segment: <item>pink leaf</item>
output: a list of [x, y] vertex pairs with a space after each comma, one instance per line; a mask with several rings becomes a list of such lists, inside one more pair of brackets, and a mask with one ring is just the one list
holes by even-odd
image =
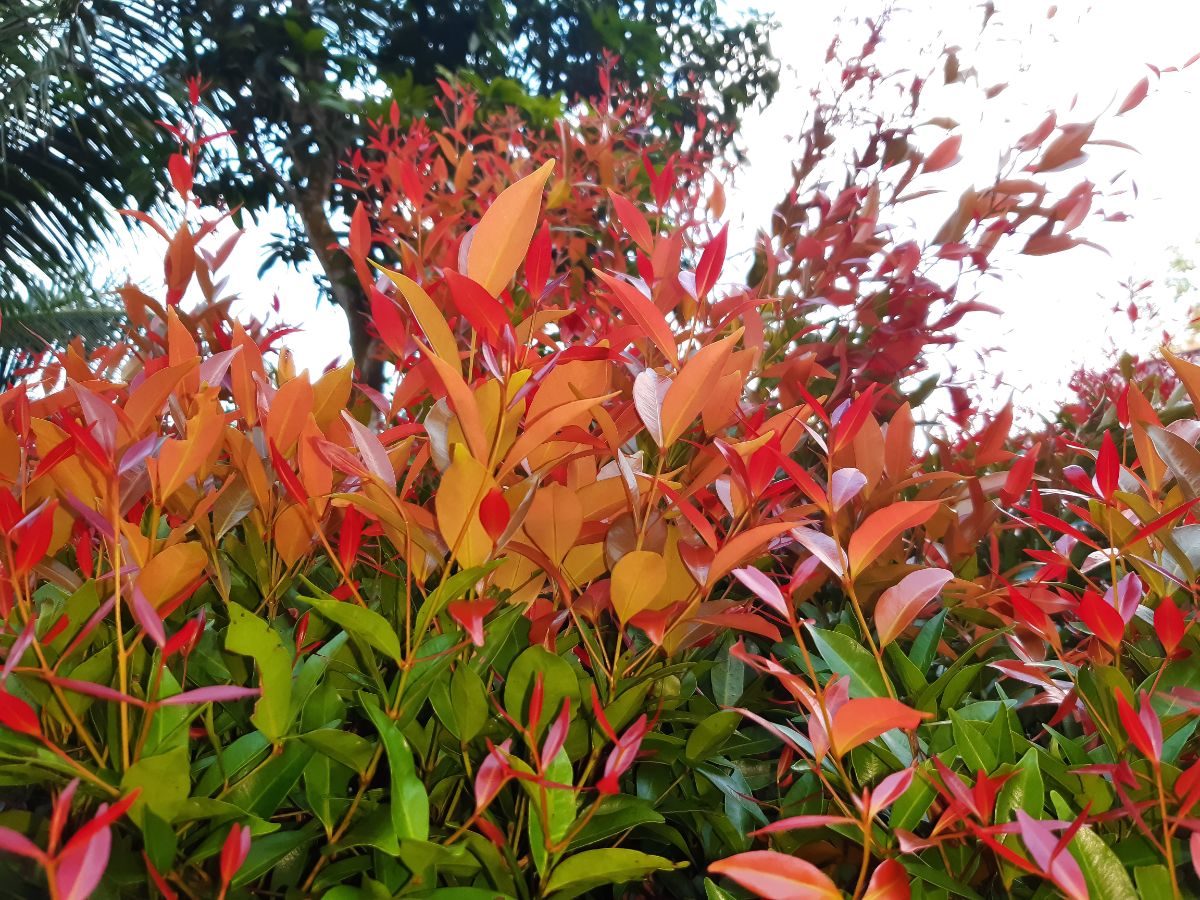
[[774, 610], [786, 618], [789, 614], [788, 604], [778, 586], [767, 576], [757, 569], [745, 567], [733, 570], [732, 574], [756, 595], [760, 599]]
[[160, 700], [159, 705], [166, 706], [210, 703], [215, 702], [225, 702], [257, 696], [261, 691], [257, 688], [245, 687], [233, 685], [216, 685], [191, 690]]
[[842, 468], [833, 473], [830, 484], [830, 498], [835, 511], [839, 510], [847, 503], [860, 493], [867, 482], [866, 476], [859, 470], [855, 468]]
[[840, 577], [844, 575], [846, 567], [845, 555], [835, 541], [824, 533], [808, 528], [796, 528], [791, 530], [791, 535], [815, 557], [819, 560], [836, 575]]
[[909, 573], [899, 583], [884, 591], [875, 608], [874, 617], [881, 648], [896, 639], [912, 621], [918, 617], [928, 604], [954, 576], [950, 571], [938, 568], [928, 568]]

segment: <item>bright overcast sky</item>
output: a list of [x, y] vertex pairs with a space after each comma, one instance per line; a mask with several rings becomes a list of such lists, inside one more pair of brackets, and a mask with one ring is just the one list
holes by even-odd
[[[1139, 153], [1103, 149], [1081, 169], [1070, 172], [1071, 185], [1085, 175], [1098, 182], [1126, 169], [1139, 190], [1119, 202], [1134, 220], [1085, 232], [1110, 249], [1111, 257], [1085, 247], [1049, 257], [1003, 259], [1004, 279], [982, 282], [980, 300], [1002, 308], [1003, 316], [974, 315], [959, 329], [966, 340], [954, 357], [960, 371], [993, 380], [1001, 375], [1021, 406], [1046, 409], [1061, 395], [1064, 379], [1081, 363], [1100, 365], [1113, 346], [1147, 348], [1151, 341], [1144, 328], [1135, 340], [1127, 317], [1111, 313], [1122, 279], [1155, 279], [1154, 297], [1165, 304], [1172, 294], [1164, 284], [1175, 247], [1198, 259], [1200, 180], [1197, 163], [1199, 64], [1153, 83], [1149, 100], [1120, 120], [1106, 119], [1096, 136], [1129, 142]], [[978, 104], [976, 87], [948, 89], [929, 106], [930, 115], [951, 115], [963, 124], [963, 162], [946, 172], [947, 194], [929, 210], [931, 234], [972, 180], [987, 184], [1001, 150], [1055, 109], [1063, 121], [1085, 121], [1115, 107], [1152, 64], [1176, 67], [1200, 50], [1200, 4], [1182, 0], [1121, 0], [1092, 4], [1064, 2], [1051, 20], [1045, 2], [1003, 0], [979, 52], [973, 49], [983, 9], [971, 0], [901, 0], [878, 60], [901, 68], [951, 42], [964, 45], [964, 61], [976, 66], [985, 85], [1006, 82], [1010, 86], [993, 101]], [[742, 131], [750, 162], [728, 191], [733, 250], [750, 248], [755, 231], [768, 222], [772, 205], [789, 183], [793, 151], [788, 139], [801, 122], [830, 37], [840, 28], [836, 18], [869, 15], [879, 9], [879, 0], [850, 0], [846, 3], [767, 0], [752, 5], [778, 19], [773, 49], [783, 65], [782, 90], [769, 108], [746, 118]], [[347, 352], [346, 326], [340, 311], [328, 303], [317, 304], [312, 277], [276, 266], [259, 283], [255, 276], [270, 226], [248, 233], [234, 257], [231, 288], [243, 296], [243, 309], [261, 314], [275, 292], [282, 301], [282, 319], [305, 329], [287, 340], [301, 365], [318, 369]], [[945, 135], [932, 125], [919, 134], [931, 147]], [[1166, 311], [1175, 324], [1185, 320], [1186, 302]], [[975, 353], [982, 347], [1003, 347], [981, 364]], [[943, 357], [930, 363], [943, 372], [949, 364]], [[745, 271], [739, 260], [730, 272]]]

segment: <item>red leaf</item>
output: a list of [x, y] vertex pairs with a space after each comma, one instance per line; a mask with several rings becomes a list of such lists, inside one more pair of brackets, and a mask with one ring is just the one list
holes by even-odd
[[706, 296], [715, 284], [723, 267], [727, 250], [728, 230], [728, 223], [721, 230], [706, 246], [696, 270], [696, 291], [698, 299]]
[[484, 621], [486, 617], [496, 607], [496, 601], [489, 599], [470, 601], [456, 601], [448, 604], [447, 609], [452, 619], [466, 631], [473, 644], [482, 647], [484, 643]]
[[511, 746], [512, 741], [510, 737], [497, 747], [489, 745], [490, 750], [489, 754], [478, 767], [474, 784], [474, 791], [476, 803], [476, 812], [483, 810], [499, 792], [503, 785], [513, 777], [513, 773], [504, 756]]
[[260, 689], [233, 685], [213, 685], [180, 693], [158, 701], [161, 706], [200, 704], [238, 700], [256, 696], [260, 693]]
[[615, 794], [619, 792], [619, 779], [632, 765], [635, 760], [643, 738], [649, 729], [648, 717], [643, 713], [625, 732], [617, 741], [606, 762], [602, 779], [597, 784], [598, 791], [602, 794]]
[[902, 864], [896, 859], [888, 859], [882, 863], [875, 869], [862, 900], [908, 900], [911, 896], [911, 890], [907, 873]]
[[1107, 500], [1111, 500], [1114, 492], [1119, 488], [1120, 463], [1118, 454], [1110, 432], [1106, 431], [1103, 437], [1101, 446], [1097, 459], [1095, 478], [1096, 487], [1100, 496]]
[[539, 300], [545, 289], [549, 274], [552, 261], [551, 253], [552, 243], [548, 224], [544, 223], [534, 237], [525, 260], [525, 288], [534, 300]]
[[1142, 711], [1136, 714], [1122, 693], [1117, 692], [1116, 699], [1121, 725], [1129, 739], [1142, 754], [1157, 763], [1161, 758], [1162, 740], [1161, 727], [1155, 714], [1144, 694], [1142, 696]]
[[23, 700], [9, 693], [5, 690], [0, 689], [0, 724], [16, 732], [42, 739], [42, 732], [38, 715], [34, 709]]
[[1038, 442], [1017, 459], [1009, 471], [1000, 494], [1001, 501], [1007, 505], [1011, 505], [1020, 499], [1031, 482], [1042, 444]]
[[810, 862], [778, 852], [766, 850], [746, 852], [709, 864], [709, 873], [724, 875], [766, 900], [842, 900], [842, 893], [831, 879]]
[[1122, 642], [1125, 628], [1125, 622], [1117, 609], [1103, 600], [1094, 591], [1086, 591], [1076, 611], [1080, 618], [1097, 637], [1111, 648], [1116, 649]]
[[679, 363], [675, 336], [662, 313], [652, 302], [635, 287], [615, 277], [597, 270], [596, 275], [615, 294], [617, 302], [621, 307], [642, 330], [645, 336], [650, 339], [673, 365], [678, 367]]
[[468, 321], [476, 333], [495, 343], [510, 323], [503, 307], [499, 301], [481, 285], [469, 278], [451, 269], [446, 269], [443, 273], [455, 305], [459, 311]]
[[15, 546], [13, 557], [14, 574], [19, 577], [26, 574], [45, 557], [53, 534], [54, 513], [57, 508], [57, 500], [50, 500], [28, 515], [15, 527], [9, 537]]
[[654, 240], [652, 232], [646, 219], [638, 207], [621, 195], [609, 190], [609, 196], [618, 220], [625, 230], [641, 250], [648, 254], [653, 252]]
[[1154, 611], [1154, 629], [1168, 656], [1172, 655], [1181, 642], [1186, 631], [1187, 625], [1183, 614], [1171, 598], [1164, 597]]
[[168, 172], [173, 186], [180, 196], [186, 198], [193, 188], [193, 170], [187, 158], [183, 154], [173, 153], [168, 160]]
[[228, 886], [245, 861], [250, 849], [251, 835], [249, 828], [239, 823], [234, 823], [231, 828], [224, 842], [220, 856], [220, 872], [223, 886]]
[[754, 568], [747, 567], [732, 570], [732, 574], [756, 595], [760, 599], [783, 617], [787, 618], [789, 614], [789, 606], [778, 586], [767, 576], [762, 572]]
[[480, 504], [479, 515], [482, 524], [492, 543], [497, 543], [509, 525], [511, 513], [503, 492], [499, 487], [493, 487], [486, 494]]
[[409, 335], [396, 301], [373, 287], [370, 293], [370, 304], [372, 320], [376, 333], [390, 351], [399, 358], [405, 356], [405, 348]]

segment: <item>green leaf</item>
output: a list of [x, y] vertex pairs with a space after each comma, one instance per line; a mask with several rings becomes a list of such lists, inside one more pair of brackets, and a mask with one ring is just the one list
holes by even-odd
[[598, 843], [644, 824], [661, 824], [665, 822], [663, 815], [656, 811], [652, 802], [646, 799], [620, 794], [605, 797], [601, 802], [600, 808], [576, 835], [571, 844], [571, 849], [575, 850]]
[[847, 675], [850, 679], [850, 694], [855, 697], [872, 697], [887, 696], [888, 692], [874, 656], [858, 642], [843, 634], [810, 626], [810, 630], [818, 651], [830, 669], [839, 675]]
[[250, 851], [243, 865], [237, 872], [232, 882], [233, 887], [242, 887], [255, 881], [279, 865], [284, 858], [316, 839], [321, 830], [312, 823], [300, 829], [288, 831], [279, 831], [256, 839], [251, 842]]
[[261, 694], [250, 721], [273, 743], [277, 743], [286, 734], [290, 724], [290, 707], [292, 684], [292, 657], [283, 644], [281, 637], [265, 621], [235, 602], [228, 605], [230, 623], [226, 635], [225, 646], [230, 652], [252, 657], [258, 666], [261, 679]]
[[721, 748], [729, 737], [735, 733], [741, 721], [741, 714], [731, 711], [719, 711], [708, 716], [696, 725], [688, 736], [684, 754], [687, 761], [694, 763], [704, 761]]
[[1136, 891], [1124, 866], [1105, 841], [1096, 834], [1090, 827], [1085, 825], [1079, 829], [1069, 848], [1070, 852], [1080, 864], [1088, 886], [1089, 897], [1093, 900], [1135, 900], [1140, 896]]
[[990, 774], [997, 764], [996, 751], [987, 742], [979, 731], [951, 709], [949, 715], [957, 751], [972, 772], [983, 771]]
[[504, 561], [493, 560], [482, 565], [460, 571], [445, 580], [426, 599], [418, 611], [414, 633], [420, 637], [427, 632], [430, 625], [450, 601], [461, 598], [475, 585]]
[[180, 810], [188, 797], [190, 788], [189, 761], [186, 747], [180, 746], [167, 753], [145, 757], [132, 764], [122, 778], [121, 786], [126, 791], [140, 787], [141, 793], [131, 808], [129, 816], [142, 825], [143, 813], [147, 809], [163, 821], [170, 822]]
[[[563, 658], [550, 652], [540, 645], [534, 645], [525, 650], [514, 662], [510, 668], [504, 685], [504, 706], [509, 715], [518, 721], [527, 724], [537, 734], [554, 717], [559, 715], [565, 699], [571, 698], [572, 709], [579, 709], [579, 686], [575, 671]], [[528, 705], [536, 677], [540, 673], [543, 683], [543, 704], [538, 723], [528, 722]]]
[[322, 728], [298, 736], [301, 740], [320, 753], [360, 774], [365, 772], [372, 756], [373, 748], [370, 742], [358, 735], [351, 732], [330, 728]]
[[314, 751], [301, 741], [287, 741], [282, 753], [271, 758], [232, 787], [224, 799], [251, 814], [265, 819], [275, 814], [289, 793], [298, 782]]
[[1011, 775], [1002, 787], [997, 799], [995, 818], [996, 823], [1003, 824], [1011, 821], [1016, 810], [1021, 809], [1034, 818], [1040, 818], [1044, 805], [1044, 785], [1036, 749], [1030, 748], [1018, 763]]
[[932, 665], [937, 646], [941, 637], [947, 612], [944, 608], [924, 624], [911, 647], [908, 657], [920, 672], [927, 672]]
[[713, 667], [710, 675], [713, 691], [713, 701], [720, 707], [731, 707], [736, 705], [745, 690], [746, 666], [739, 660], [726, 652]]
[[663, 857], [623, 848], [611, 848], [586, 851], [567, 858], [555, 867], [545, 887], [546, 895], [569, 890], [571, 896], [602, 885], [619, 884], [645, 877], [654, 872], [675, 868], [676, 864]]
[[486, 723], [489, 715], [487, 692], [481, 677], [471, 667], [460, 665], [451, 678], [449, 691], [459, 732], [458, 737], [464, 743], [468, 742], [478, 734]]
[[[402, 660], [403, 654], [399, 639], [387, 620], [379, 613], [351, 602], [341, 602], [327, 595], [322, 596], [304, 597], [299, 598], [309, 604], [319, 615], [342, 628], [354, 638], [374, 648], [389, 658], [398, 662]], [[306, 583], [317, 593], [324, 594], [306, 579]]]
[[397, 838], [427, 841], [429, 836], [429, 798], [423, 783], [417, 774], [413, 755], [402, 733], [382, 709], [366, 704], [363, 708], [378, 731], [383, 741], [388, 760], [391, 788], [390, 797], [392, 822]]
[[1137, 895], [1144, 898], [1161, 897], [1170, 897], [1173, 892], [1169, 871], [1165, 865], [1156, 865], [1152, 866], [1139, 866], [1134, 869], [1134, 880], [1136, 884]]

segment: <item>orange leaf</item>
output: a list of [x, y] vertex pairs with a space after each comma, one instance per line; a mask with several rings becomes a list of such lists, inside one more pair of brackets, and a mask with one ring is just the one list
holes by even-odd
[[902, 864], [896, 859], [887, 859], [875, 869], [862, 900], [908, 900], [911, 896], [911, 890], [907, 873]]
[[208, 561], [207, 554], [198, 542], [184, 542], [166, 548], [143, 566], [136, 583], [148, 601], [157, 609], [174, 597], [200, 575]]
[[462, 371], [457, 342], [442, 313], [423, 288], [414, 281], [401, 273], [392, 271], [372, 262], [381, 271], [395, 284], [407, 302], [411, 311], [424, 333], [434, 354], [446, 363], [456, 368], [460, 375]]
[[195, 474], [207, 460], [223, 437], [224, 416], [218, 407], [214, 403], [206, 404], [196, 416], [187, 421], [187, 438], [182, 440], [170, 439], [165, 441], [159, 452], [157, 470], [160, 500], [165, 500]]
[[153, 421], [161, 416], [170, 395], [188, 373], [199, 365], [198, 358], [161, 369], [148, 376], [131, 392], [124, 406], [125, 413], [129, 420], [131, 437], [137, 439], [143, 436]]
[[725, 543], [715, 555], [710, 569], [707, 584], [711, 585], [742, 563], [749, 557], [759, 552], [769, 542], [798, 524], [794, 522], [775, 522], [758, 526], [736, 535]]
[[470, 451], [478, 459], [487, 459], [489, 445], [478, 407], [471, 391], [458, 369], [435, 354], [428, 354], [429, 361], [434, 367], [446, 391]]
[[896, 700], [876, 697], [851, 699], [846, 702], [834, 713], [830, 738], [834, 752], [841, 757], [856, 747], [866, 743], [888, 731], [897, 728], [912, 730], [929, 714], [915, 710]]
[[314, 394], [312, 386], [306, 377], [297, 377], [281, 385], [271, 402], [266, 423], [265, 432], [268, 442], [274, 443], [282, 455], [288, 455], [294, 447], [304, 425], [313, 409], [314, 403]]
[[938, 501], [901, 501], [872, 513], [852, 536], [849, 543], [848, 552], [850, 570], [856, 576], [878, 557], [888, 545], [907, 529], [922, 524], [930, 518], [940, 505]]
[[481, 285], [494, 297], [498, 296], [508, 285], [527, 252], [536, 227], [543, 189], [554, 167], [554, 160], [549, 160], [533, 173], [518, 181], [503, 191], [487, 210], [473, 231], [467, 253], [467, 276]]
[[724, 368], [742, 331], [741, 328], [732, 335], [703, 348], [687, 360], [673, 381], [662, 402], [660, 413], [662, 439], [660, 446], [670, 446], [687, 430], [710, 396], [713, 385]]
[[611, 601], [622, 626], [639, 613], [653, 605], [666, 582], [667, 568], [662, 556], [654, 551], [644, 550], [634, 550], [621, 557], [612, 569], [611, 586]]
[[594, 398], [587, 398], [568, 402], [547, 411], [531, 422], [525, 423], [520, 435], [509, 450], [497, 476], [502, 478], [535, 449], [542, 446], [557, 432], [571, 422], [580, 414], [618, 395], [619, 391]]
[[764, 850], [746, 852], [709, 864], [709, 873], [724, 875], [765, 900], [842, 900], [842, 893], [828, 876], [813, 864], [805, 860], [774, 851]]
[[675, 336], [662, 313], [652, 302], [633, 286], [604, 272], [597, 271], [596, 274], [616, 295], [619, 304], [641, 328], [645, 334], [674, 366], [679, 366]]
[[576, 492], [558, 483], [552, 483], [540, 489], [534, 495], [524, 522], [524, 530], [536, 547], [556, 566], [560, 565], [563, 559], [575, 543], [582, 529], [584, 514], [582, 503]]

